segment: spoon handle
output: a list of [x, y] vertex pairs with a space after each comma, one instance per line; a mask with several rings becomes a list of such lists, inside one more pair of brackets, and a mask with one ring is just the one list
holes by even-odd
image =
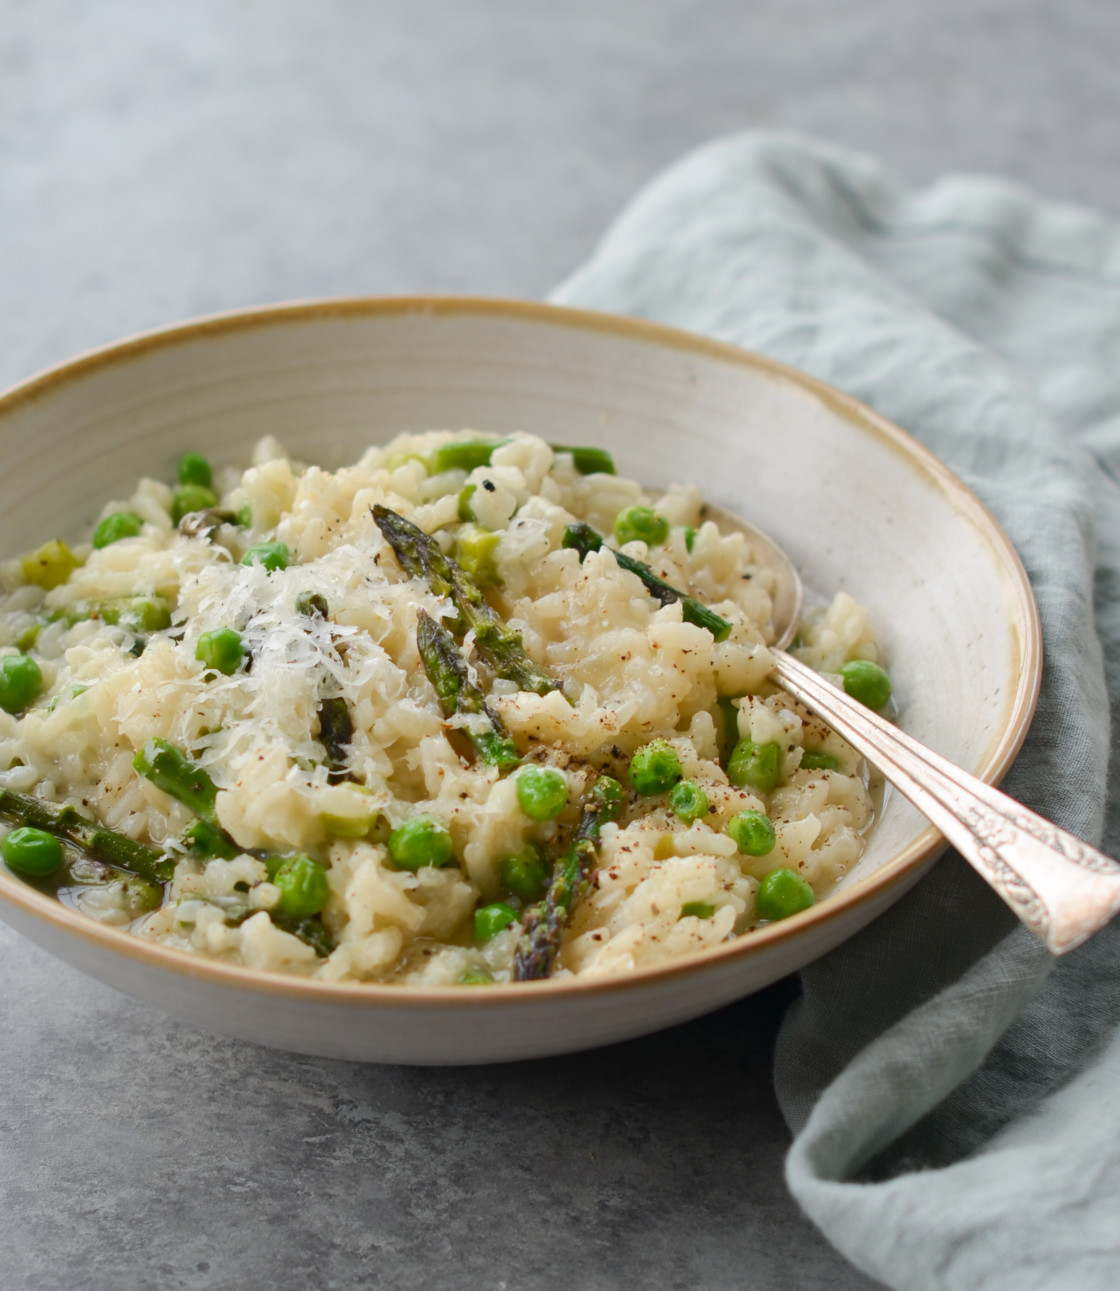
[[784, 651], [776, 650], [774, 674], [780, 686], [823, 718], [882, 772], [936, 827], [1056, 956], [1073, 949], [1106, 925], [1120, 909], [1120, 864], [928, 749]]

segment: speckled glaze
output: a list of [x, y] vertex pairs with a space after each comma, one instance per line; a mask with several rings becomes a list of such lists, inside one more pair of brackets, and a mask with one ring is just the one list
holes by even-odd
[[[685, 333], [626, 319], [518, 302], [403, 298], [317, 302], [223, 315], [129, 340], [33, 378], [0, 397], [0, 422], [6, 469], [0, 489], [0, 552], [12, 554], [54, 536], [59, 514], [71, 517], [65, 536], [78, 536], [104, 500], [143, 474], [170, 477], [178, 454], [192, 448], [220, 463], [243, 462], [257, 437], [273, 433], [300, 457], [336, 467], [401, 430], [470, 427], [498, 432], [525, 428], [557, 442], [605, 444], [622, 470], [655, 486], [695, 479], [712, 501], [758, 524], [788, 549], [811, 589], [848, 590], [868, 607], [895, 679], [902, 725], [922, 741], [990, 782], [1001, 777], [1024, 737], [1037, 694], [1042, 660], [1038, 621], [1026, 576], [1006, 537], [975, 495], [915, 441], [849, 397], [769, 360]], [[616, 979], [437, 990], [315, 983], [207, 961], [95, 924], [0, 872], [0, 916], [51, 952], [118, 988], [205, 1028], [274, 1046], [327, 1056], [393, 1063], [480, 1063], [567, 1052], [637, 1035], [695, 1016], [750, 993], [815, 959], [868, 923], [916, 881], [942, 845], [939, 836], [898, 796], [889, 794], [869, 849], [835, 894], [807, 912], [707, 953]], [[49, 483], [52, 508], [40, 505]]]

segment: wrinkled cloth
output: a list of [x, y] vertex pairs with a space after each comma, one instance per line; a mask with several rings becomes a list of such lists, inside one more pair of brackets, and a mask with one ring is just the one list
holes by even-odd
[[[654, 319], [736, 343], [793, 364], [859, 397], [926, 443], [982, 497], [1015, 543], [1031, 579], [1044, 627], [1045, 670], [1037, 716], [1004, 787], [1028, 805], [1113, 855], [1120, 855], [1120, 787], [1109, 771], [1120, 699], [1120, 226], [1096, 214], [1047, 201], [997, 178], [951, 177], [910, 192], [865, 157], [796, 136], [747, 134], [708, 144], [653, 180], [618, 218], [591, 259], [554, 294], [555, 301]], [[1120, 1277], [1120, 925], [1055, 962], [957, 855], [949, 853], [885, 916], [802, 973], [803, 993], [784, 1019], [774, 1063], [777, 1094], [794, 1136], [787, 1163], [788, 1185], [802, 1207], [840, 1251], [872, 1277], [896, 1288], [1116, 1288]]]

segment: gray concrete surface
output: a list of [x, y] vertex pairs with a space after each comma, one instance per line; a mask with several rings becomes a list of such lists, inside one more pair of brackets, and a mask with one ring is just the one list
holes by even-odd
[[[82, 349], [148, 326], [219, 308], [314, 295], [429, 290], [539, 296], [587, 255], [601, 229], [639, 183], [696, 142], [743, 127], [798, 128], [879, 153], [899, 173], [918, 182], [947, 169], [992, 169], [1060, 197], [1119, 211], [1120, 8], [1109, 0], [805, 0], [575, 0], [571, 3], [297, 0], [100, 0], [0, 0], [0, 381], [6, 383]], [[462, 1071], [365, 1068], [278, 1054], [196, 1033], [81, 977], [0, 928], [0, 1284], [7, 1288], [631, 1288], [863, 1288], [872, 1284], [826, 1245], [786, 1194], [781, 1174], [787, 1137], [771, 1092], [770, 1045], [792, 983], [665, 1035], [559, 1061]]]

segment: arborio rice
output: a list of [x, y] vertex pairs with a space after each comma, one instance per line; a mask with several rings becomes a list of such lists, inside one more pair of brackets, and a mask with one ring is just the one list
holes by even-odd
[[[570, 919], [553, 918], [553, 976], [613, 974], [719, 944], [784, 911], [759, 904], [760, 880], [790, 870], [820, 896], [859, 858], [873, 814], [866, 767], [850, 746], [768, 681], [771, 574], [754, 564], [747, 539], [708, 520], [697, 488], [681, 484], [656, 497], [611, 470], [606, 454], [564, 451], [522, 432], [503, 439], [435, 432], [403, 435], [336, 473], [296, 463], [271, 439], [258, 444], [249, 470], [219, 472], [207, 494], [207, 463], [184, 458], [179, 489], [151, 479], [104, 508], [93, 544], [48, 547], [5, 566], [0, 620], [5, 708], [0, 714], [0, 788], [77, 811], [165, 854], [162, 885], [133, 879], [68, 844], [54, 871], [31, 879], [94, 918], [194, 954], [327, 980], [439, 985], [509, 980], [532, 932], [542, 933], [539, 903], [558, 857], [563, 864], [606, 776], [622, 785], [616, 819], [603, 812], [589, 882], [577, 875]], [[499, 675], [450, 597], [402, 567], [371, 510], [387, 506], [456, 557], [558, 688], [539, 695]], [[802, 629], [799, 656], [824, 672], [878, 655], [862, 609], [843, 594]], [[664, 604], [605, 547], [584, 556], [563, 543], [572, 522], [584, 522], [639, 561], [731, 623], [725, 640], [690, 621], [680, 598]], [[487, 700], [474, 714], [438, 695], [417, 646], [423, 610]], [[193, 789], [172, 797], [157, 765], [160, 753], [199, 771]], [[770, 780], [729, 764], [762, 746], [777, 746]], [[516, 754], [488, 763], [478, 749], [488, 731], [511, 740]], [[11, 835], [3, 851], [13, 870], [22, 868]], [[521, 783], [546, 790], [543, 806]]]

